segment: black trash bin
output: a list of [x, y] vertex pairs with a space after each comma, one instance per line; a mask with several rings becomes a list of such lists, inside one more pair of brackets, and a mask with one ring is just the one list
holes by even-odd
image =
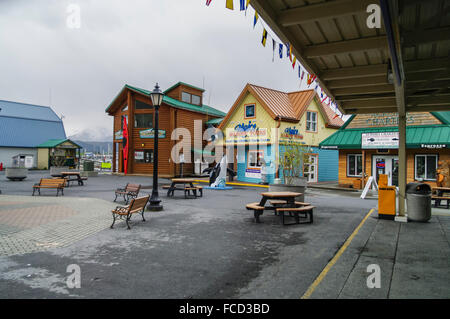
[[406, 193], [407, 211], [408, 219], [414, 221], [424, 222], [428, 221], [431, 217], [431, 197], [432, 191], [430, 185], [423, 183], [408, 183], [406, 186]]

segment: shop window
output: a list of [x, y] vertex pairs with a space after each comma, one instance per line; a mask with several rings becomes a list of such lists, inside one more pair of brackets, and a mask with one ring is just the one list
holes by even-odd
[[152, 128], [153, 126], [153, 114], [135, 114], [135, 127], [138, 128]]
[[255, 118], [255, 105], [253, 104], [249, 104], [251, 105], [246, 105], [245, 108], [245, 118]]
[[315, 132], [317, 132], [317, 112], [313, 112], [307, 111], [306, 126], [306, 131]]
[[247, 164], [248, 168], [258, 168], [262, 167], [263, 153], [262, 151], [248, 151], [248, 162]]
[[148, 104], [138, 100], [136, 100], [135, 103], [135, 109], [151, 109], [153, 108], [152, 105]]
[[415, 180], [436, 180], [436, 173], [438, 158], [438, 156], [434, 154], [426, 154], [422, 155], [415, 155]]
[[153, 163], [153, 150], [136, 150], [134, 154], [134, 159], [136, 163], [144, 163], [148, 164], [149, 163]]
[[361, 177], [362, 175], [362, 154], [350, 154], [348, 155], [347, 156], [347, 176], [354, 177]]

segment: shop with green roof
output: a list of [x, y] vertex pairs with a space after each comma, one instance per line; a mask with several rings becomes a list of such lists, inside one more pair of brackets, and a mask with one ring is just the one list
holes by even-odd
[[65, 166], [63, 167], [75, 168], [79, 165], [80, 155], [80, 150], [82, 147], [69, 139], [51, 139], [37, 146], [38, 150], [38, 169], [48, 169], [53, 166], [54, 167]]
[[[320, 147], [324, 149], [339, 149], [339, 185], [361, 189], [371, 175], [378, 179], [380, 174], [388, 175], [389, 185], [398, 186], [398, 113], [378, 113], [376, 114], [364, 114], [352, 115], [338, 131], [320, 143]], [[407, 176], [407, 182], [422, 182], [429, 183], [432, 187], [436, 186], [436, 172], [440, 166], [450, 165], [450, 111], [448, 112], [415, 112], [407, 113], [406, 122]]]

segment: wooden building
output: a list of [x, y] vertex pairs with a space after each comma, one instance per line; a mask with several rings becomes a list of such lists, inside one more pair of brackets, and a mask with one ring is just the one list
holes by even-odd
[[[349, 118], [341, 129], [319, 144], [324, 149], [339, 149], [339, 184], [360, 189], [371, 175], [378, 179], [379, 174], [387, 174], [389, 185], [398, 186], [399, 182], [398, 168], [399, 164], [398, 145], [398, 113], [375, 113], [373, 114], [358, 114]], [[413, 112], [407, 113], [406, 122], [406, 153], [407, 183], [421, 181], [428, 183], [433, 187], [435, 187], [436, 171], [440, 162], [450, 162], [450, 112]], [[363, 171], [366, 175], [363, 181]]]
[[[129, 139], [128, 165], [127, 170], [129, 174], [153, 174], [153, 169], [154, 123], [153, 108], [150, 96], [151, 91], [131, 86], [126, 84], [105, 111], [110, 115], [114, 116], [113, 133], [113, 172], [124, 173], [123, 147], [122, 143], [123, 135], [123, 118], [127, 118]], [[159, 154], [158, 163], [159, 177], [172, 177], [178, 175], [180, 171], [179, 164], [175, 163], [171, 157], [171, 151], [178, 141], [171, 139], [172, 131], [177, 128], [184, 128], [190, 131], [190, 140], [183, 140], [183, 144], [190, 142], [192, 152], [196, 151], [194, 147], [194, 120], [202, 120], [202, 135], [208, 121], [224, 117], [225, 113], [203, 104], [203, 89], [185, 83], [179, 82], [164, 92], [163, 102], [159, 110]], [[193, 158], [192, 154], [184, 154], [186, 162], [183, 166], [183, 174], [188, 175], [193, 174], [194, 170]], [[202, 146], [207, 142], [202, 141]]]
[[[234, 159], [233, 168], [237, 173], [237, 180], [247, 182], [260, 183], [263, 171], [266, 168], [267, 183], [272, 183], [277, 176], [282, 178], [282, 170], [278, 165], [278, 161], [283, 155], [288, 144], [301, 145], [308, 151], [308, 163], [304, 163], [303, 174], [309, 183], [314, 183], [328, 181], [338, 181], [338, 152], [334, 150], [323, 150], [318, 147], [320, 142], [337, 131], [344, 123], [327, 105], [322, 103], [315, 90], [307, 90], [287, 93], [251, 84], [247, 84], [219, 126], [223, 133], [224, 139], [216, 144], [234, 148]], [[268, 168], [262, 167], [264, 162]]]

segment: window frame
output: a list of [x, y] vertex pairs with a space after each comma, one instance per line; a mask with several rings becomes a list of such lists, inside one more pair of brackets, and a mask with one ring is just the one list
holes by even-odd
[[[250, 166], [250, 153], [259, 153], [261, 154], [260, 158], [264, 158], [264, 151], [262, 150], [248, 150], [247, 153], [247, 168], [250, 169], [260, 169], [262, 168], [262, 164], [261, 162], [261, 166]], [[257, 158], [258, 160], [258, 157]], [[257, 162], [256, 163], [257, 165]]]
[[[247, 119], [252, 119], [256, 118], [256, 104], [254, 103], [248, 103], [250, 104], [245, 104], [244, 107], [244, 118]], [[253, 106], [253, 116], [247, 116], [247, 107], [250, 107], [248, 106]]]
[[[318, 131], [318, 112], [314, 111], [308, 111], [307, 109], [306, 114], [306, 126], [305, 128], [306, 132], [310, 132], [317, 133]], [[308, 129], [308, 121], [309, 123], [313, 123], [315, 124], [314, 128], [316, 129], [314, 130]], [[315, 114], [315, 119], [314, 121], [310, 120], [312, 119], [308, 120], [308, 114]]]
[[[153, 113], [135, 113], [134, 116], [134, 128], [139, 129], [147, 129], [154, 128], [154, 118]], [[137, 126], [137, 117], [140, 116], [145, 116], [145, 115], [149, 116], [149, 114], [152, 118], [151, 123], [152, 126], [150, 127], [146, 126], [140, 127], [142, 126]]]
[[[435, 169], [435, 173], [436, 172], [438, 165], [439, 158], [439, 154], [431, 153], [433, 154], [415, 154], [414, 157], [414, 180], [419, 181], [419, 180], [428, 181], [434, 181], [436, 180], [436, 176], [430, 177], [432, 178], [427, 178], [427, 167], [428, 163], [427, 158], [430, 157], [434, 157], [436, 165]], [[425, 159], [424, 172], [424, 177], [423, 179], [417, 176], [417, 166], [418, 168], [417, 162], [417, 158], [420, 157], [424, 157]]]
[[[362, 177], [363, 171], [363, 166], [362, 159], [363, 161], [362, 154], [360, 153], [354, 153], [350, 154], [347, 154], [347, 155], [346, 169], [347, 177]], [[354, 156], [355, 158], [355, 164], [354, 162], [355, 168], [354, 166], [356, 175], [355, 173], [354, 175], [350, 174], [350, 156]], [[358, 164], [357, 158], [358, 156], [361, 157], [361, 174], [357, 175], [358, 171], [357, 162]]]
[[[140, 164], [153, 164], [154, 162], [154, 153], [153, 149], [136, 149], [134, 152], [134, 154], [133, 159], [135, 163]], [[143, 155], [144, 159], [142, 160], [137, 160], [135, 156], [136, 151], [137, 152], [143, 152]], [[151, 161], [147, 162], [145, 160], [146, 153], [151, 153]]]

